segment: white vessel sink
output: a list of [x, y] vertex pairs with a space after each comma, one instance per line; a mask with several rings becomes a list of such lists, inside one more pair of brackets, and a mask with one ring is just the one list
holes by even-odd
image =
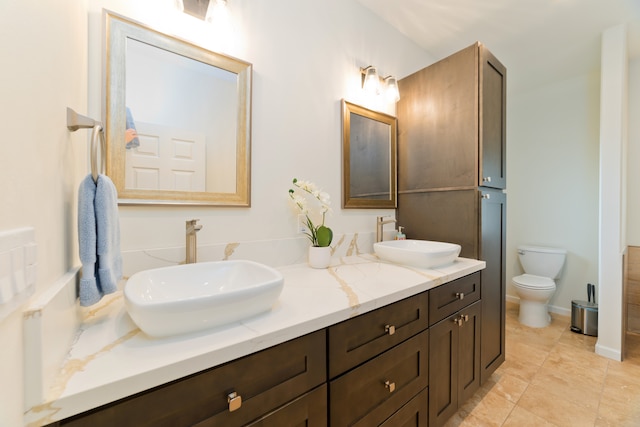
[[461, 250], [461, 245], [443, 242], [420, 240], [409, 240], [400, 240], [386, 241], [374, 243], [374, 251], [377, 256], [382, 259], [394, 263], [423, 268], [431, 268], [444, 266], [452, 263], [458, 256]]
[[270, 310], [282, 291], [284, 279], [280, 272], [263, 264], [245, 260], [224, 261], [197, 263], [146, 270], [135, 274], [127, 281], [124, 290], [125, 303], [128, 313], [140, 329], [150, 336], [161, 337], [198, 331], [242, 320], [260, 313]]

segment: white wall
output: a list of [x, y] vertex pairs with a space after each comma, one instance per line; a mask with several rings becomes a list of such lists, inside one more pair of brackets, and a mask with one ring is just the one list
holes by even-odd
[[517, 296], [510, 279], [522, 272], [517, 256], [517, 245], [525, 244], [565, 248], [568, 252], [566, 264], [557, 285], [557, 290], [550, 303], [552, 310], [567, 314], [573, 298], [586, 300], [586, 283], [598, 283], [598, 201], [599, 93], [600, 81], [597, 72], [557, 82], [525, 93], [509, 94], [507, 118], [508, 145], [507, 152], [508, 195], [507, 212], [507, 266], [508, 296]]
[[[104, 7], [142, 22], [157, 26], [163, 26], [163, 30], [212, 49], [221, 48], [226, 53], [253, 63], [252, 183], [252, 205], [250, 209], [222, 209], [178, 207], [121, 207], [122, 250], [184, 246], [184, 219], [199, 218], [204, 227], [198, 234], [199, 244], [295, 237], [295, 221], [287, 200], [287, 191], [294, 177], [312, 180], [332, 196], [333, 213], [327, 220], [336, 233], [370, 231], [375, 228], [375, 215], [393, 215], [393, 210], [340, 210], [341, 186], [341, 135], [340, 102], [342, 98], [373, 108], [361, 94], [359, 67], [375, 64], [382, 73], [403, 76], [434, 62], [427, 54], [353, 1], [304, 2], [289, 0], [268, 3], [248, 0], [236, 0], [228, 4], [233, 21], [235, 43], [219, 46], [214, 38], [211, 27], [185, 14], [174, 14], [170, 22], [151, 13], [157, 7], [141, 8], [142, 3], [156, 3], [150, 0], [131, 2], [104, 0], [92, 2], [90, 22], [90, 64], [99, 71], [100, 9]], [[100, 93], [97, 72], [90, 75], [90, 107], [99, 111]], [[395, 106], [381, 105], [376, 107], [390, 113], [395, 113]]]
[[640, 246], [640, 132], [640, 57], [629, 62], [629, 117], [627, 163], [627, 180], [628, 184], [627, 189], [627, 244], [633, 246]]
[[621, 25], [603, 31], [601, 49], [601, 95], [600, 118], [600, 206], [599, 233], [599, 280], [601, 284], [599, 291], [599, 311], [598, 340], [596, 346], [596, 353], [618, 360], [622, 357], [622, 339], [624, 335], [622, 330], [623, 296], [622, 276], [623, 254], [626, 248], [626, 186], [627, 178], [626, 173], [628, 94], [628, 63], [626, 26]]
[[[57, 1], [25, 2], [18, 0], [5, 0], [0, 3], [0, 49], [3, 59], [0, 71], [0, 123], [2, 139], [0, 146], [0, 230], [4, 231], [23, 226], [34, 226], [38, 253], [37, 289], [41, 291], [60, 277], [73, 265], [77, 263], [76, 224], [76, 192], [78, 183], [87, 171], [86, 167], [88, 132], [81, 131], [71, 134], [66, 129], [66, 106], [71, 107], [84, 114], [87, 108], [87, 56], [86, 52], [87, 28], [86, 6], [84, 1], [61, 2]], [[23, 363], [22, 338], [22, 317], [19, 310], [0, 323], [0, 426], [22, 426]]]
[[[0, 47], [4, 60], [0, 73], [0, 106], [2, 133], [0, 179], [0, 231], [30, 225], [35, 227], [38, 250], [38, 295], [78, 263], [76, 236], [76, 192], [80, 181], [88, 172], [87, 131], [67, 133], [65, 109], [68, 105], [83, 114], [101, 117], [101, 11], [103, 7], [204, 45], [254, 63], [252, 166], [252, 207], [248, 209], [161, 207], [121, 207], [122, 249], [142, 249], [184, 245], [184, 219], [201, 218], [204, 229], [199, 233], [200, 243], [272, 239], [295, 236], [295, 224], [287, 205], [287, 190], [293, 177], [311, 179], [331, 194], [335, 210], [328, 223], [338, 232], [373, 231], [375, 214], [393, 214], [393, 210], [340, 210], [340, 98], [366, 105], [359, 88], [359, 67], [374, 64], [385, 74], [406, 75], [433, 62], [432, 58], [354, 1], [332, 0], [321, 2], [235, 0], [229, 3], [236, 31], [235, 38], [219, 38], [211, 28], [189, 16], [161, 14], [166, 0], [40, 1], [3, 0], [0, 4]], [[23, 363], [21, 315], [17, 312], [0, 324], [0, 383], [0, 426], [22, 426]]]

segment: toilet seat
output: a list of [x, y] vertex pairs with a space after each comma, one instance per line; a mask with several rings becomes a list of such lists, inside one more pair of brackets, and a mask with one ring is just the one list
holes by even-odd
[[519, 276], [513, 277], [513, 281], [516, 285], [526, 289], [533, 289], [546, 290], [555, 289], [555, 282], [551, 279], [547, 277], [533, 275], [531, 274], [524, 274]]

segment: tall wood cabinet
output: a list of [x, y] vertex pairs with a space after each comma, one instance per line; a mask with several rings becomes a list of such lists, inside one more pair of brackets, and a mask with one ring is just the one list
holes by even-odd
[[398, 224], [404, 227], [408, 238], [453, 242], [462, 245], [461, 256], [485, 260], [487, 267], [482, 273], [482, 290], [480, 340], [481, 382], [485, 381], [504, 360], [505, 294], [506, 192], [506, 69], [482, 43], [476, 43], [399, 81], [402, 97], [397, 106], [398, 128]]

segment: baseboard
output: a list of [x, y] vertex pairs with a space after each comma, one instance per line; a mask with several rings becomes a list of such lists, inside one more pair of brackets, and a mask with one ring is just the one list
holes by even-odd
[[620, 350], [610, 348], [602, 345], [598, 342], [595, 346], [595, 353], [607, 358], [612, 359], [618, 361], [622, 361], [622, 355]]
[[[567, 309], [567, 308], [550, 305], [548, 305], [548, 311], [552, 313], [558, 314], [563, 316], [570, 317], [571, 315], [571, 309]], [[507, 295], [506, 297], [506, 301], [514, 303], [519, 305], [520, 301], [520, 298], [516, 296]]]

